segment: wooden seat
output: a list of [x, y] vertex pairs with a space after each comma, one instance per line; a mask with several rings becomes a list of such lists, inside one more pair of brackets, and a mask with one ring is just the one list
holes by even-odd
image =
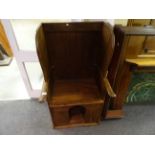
[[103, 100], [96, 84], [96, 81], [93, 79], [82, 79], [78, 80], [57, 80], [54, 85], [56, 86], [53, 89], [53, 97], [52, 95], [50, 101], [50, 106], [53, 107], [71, 105], [77, 105], [82, 104], [80, 105], [87, 104], [103, 104]]

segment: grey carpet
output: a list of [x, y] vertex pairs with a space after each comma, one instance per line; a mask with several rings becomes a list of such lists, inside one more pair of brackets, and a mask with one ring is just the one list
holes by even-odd
[[139, 134], [155, 134], [155, 105], [126, 105], [124, 108], [125, 113], [125, 117], [123, 119], [113, 120], [109, 120], [102, 122], [101, 123], [101, 124], [97, 126], [87, 127], [82, 127], [66, 129], [53, 129], [50, 114], [46, 102], [45, 104], [41, 104], [34, 100], [27, 100], [23, 101], [6, 101], [0, 102], [0, 134], [3, 135], [39, 135], [59, 135], [63, 134], [68, 135], [74, 135], [72, 134], [79, 135], [115, 135], [134, 134], [132, 135]]

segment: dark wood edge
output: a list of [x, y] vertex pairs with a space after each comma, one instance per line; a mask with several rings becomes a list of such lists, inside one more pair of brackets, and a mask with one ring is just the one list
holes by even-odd
[[116, 119], [123, 118], [124, 117], [124, 113], [123, 110], [108, 110], [106, 115], [105, 119]]
[[115, 25], [115, 28], [119, 29], [119, 31], [120, 31], [126, 35], [127, 36], [155, 36], [155, 27], [151, 26], [152, 27], [144, 27], [140, 26], [142, 27], [136, 26], [134, 26], [130, 27], [132, 26], [127, 26]]
[[59, 126], [53, 124], [53, 128], [56, 129], [70, 128], [79, 127], [91, 126], [95, 126], [99, 124], [100, 123], [95, 122], [93, 123], [86, 123], [72, 124]]
[[70, 31], [74, 32], [72, 31], [101, 31], [102, 29], [102, 24], [103, 26], [104, 22], [73, 22], [75, 23], [71, 22], [67, 22], [69, 23], [43, 23], [42, 26], [45, 32], [63, 32], [67, 31], [66, 32]]

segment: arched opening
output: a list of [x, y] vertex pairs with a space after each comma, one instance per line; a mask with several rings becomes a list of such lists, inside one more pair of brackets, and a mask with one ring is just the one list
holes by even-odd
[[73, 106], [75, 107], [71, 107], [69, 110], [69, 113], [70, 123], [80, 123], [85, 122], [85, 115], [86, 111], [85, 107], [81, 106]]

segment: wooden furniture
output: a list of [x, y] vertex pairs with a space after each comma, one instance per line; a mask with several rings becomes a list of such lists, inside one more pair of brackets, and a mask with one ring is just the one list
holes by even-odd
[[52, 117], [54, 127], [57, 128], [77, 126], [86, 125], [93, 125], [99, 123], [101, 118], [101, 115], [104, 105], [105, 96], [115, 97], [116, 96], [112, 89], [107, 77], [108, 75], [109, 64], [110, 64], [113, 53], [114, 44], [115, 44], [114, 36], [112, 27], [109, 24], [101, 22], [83, 22], [81, 23], [51, 23], [49, 24], [45, 23], [40, 26], [37, 32], [36, 39], [37, 52], [39, 57], [48, 91], [47, 92], [47, 100]]
[[[154, 54], [151, 52], [155, 51], [155, 43], [154, 45], [155, 41], [155, 36], [143, 36], [138, 38], [140, 39], [135, 39], [138, 37], [133, 37], [132, 35], [132, 39], [135, 44], [140, 44], [138, 45], [143, 44], [145, 44], [145, 48], [144, 51], [145, 53], [148, 52], [151, 54], [151, 53]], [[155, 19], [129, 19], [128, 22], [128, 26], [132, 27], [133, 26], [137, 26], [141, 27], [139, 26], [143, 27], [150, 26], [155, 26]]]
[[0, 20], [0, 66], [6, 66], [10, 64], [12, 60], [12, 55], [13, 57], [12, 51], [9, 44], [7, 37], [5, 33], [5, 31], [1, 22]]
[[9, 43], [4, 29], [2, 24], [0, 20], [0, 43], [3, 47], [7, 53], [9, 55], [7, 56], [13, 57], [13, 54]]
[[115, 48], [112, 60], [109, 68], [109, 72], [108, 76], [109, 80], [110, 81], [114, 91], [117, 95], [116, 98], [111, 99], [106, 103], [108, 108], [110, 109], [117, 110], [122, 110], [124, 101], [126, 97], [126, 95], [128, 91], [128, 87], [131, 80], [132, 73], [135, 71], [150, 72], [155, 72], [155, 50], [153, 46], [152, 42], [146, 41], [146, 38], [153, 37], [155, 36], [155, 27], [150, 26], [142, 27], [131, 27], [115, 26], [114, 30], [116, 42], [115, 43]]
[[127, 26], [138, 26], [138, 27], [147, 25], [151, 25], [152, 23], [152, 19], [128, 19], [128, 23]]

